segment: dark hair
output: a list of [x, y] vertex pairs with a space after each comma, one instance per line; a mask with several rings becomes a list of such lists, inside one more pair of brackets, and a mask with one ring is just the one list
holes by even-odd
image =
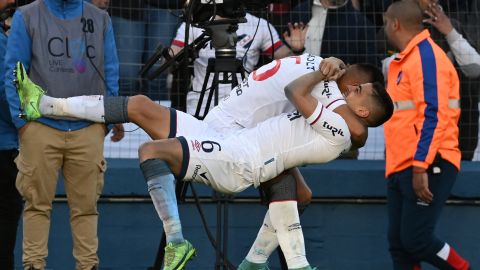
[[364, 74], [367, 78], [369, 82], [378, 82], [383, 84], [385, 80], [382, 71], [376, 66], [371, 64], [365, 63], [359, 63], [354, 65], [358, 71]]
[[373, 84], [372, 99], [374, 108], [373, 111], [374, 115], [372, 115], [369, 125], [371, 127], [377, 127], [381, 125], [390, 119], [392, 115], [394, 110], [394, 106], [392, 100], [386, 90], [383, 82], [374, 81]]

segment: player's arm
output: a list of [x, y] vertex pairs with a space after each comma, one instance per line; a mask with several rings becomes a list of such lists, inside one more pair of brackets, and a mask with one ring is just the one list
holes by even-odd
[[318, 70], [306, 74], [294, 80], [284, 88], [286, 96], [303, 116], [306, 118], [310, 117], [317, 107], [318, 101], [312, 94], [312, 92], [316, 85], [327, 78], [334, 80], [340, 77], [344, 72], [345, 64], [339, 59], [331, 57], [323, 60]]
[[[319, 70], [304, 75], [291, 82], [285, 89], [285, 93], [287, 97], [295, 106], [300, 113], [307, 119], [313, 114], [317, 107], [318, 101], [311, 93], [317, 83], [325, 79], [326, 77], [337, 78], [342, 74], [341, 70], [342, 64], [341, 60], [332, 58], [329, 65], [322, 65]], [[348, 128], [351, 136], [352, 145], [357, 148], [361, 147], [365, 144], [368, 134], [368, 130], [357, 120], [355, 115], [347, 105], [342, 105], [334, 109], [334, 112], [338, 113], [348, 124]], [[338, 63], [335, 65], [332, 63]]]
[[311, 93], [315, 86], [317, 84], [325, 79], [325, 75], [319, 70], [308, 73], [296, 79], [287, 85], [284, 90], [286, 96], [303, 116], [307, 118], [311, 116], [317, 107], [318, 101]]

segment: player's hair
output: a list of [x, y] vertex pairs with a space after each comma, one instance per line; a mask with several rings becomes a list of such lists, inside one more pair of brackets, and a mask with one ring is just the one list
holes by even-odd
[[369, 82], [378, 82], [383, 84], [385, 80], [382, 71], [376, 66], [371, 64], [365, 63], [359, 63], [354, 65], [358, 72], [362, 73], [362, 76]]
[[371, 115], [369, 121], [369, 127], [377, 127], [381, 125], [390, 119], [393, 113], [394, 107], [393, 103], [391, 98], [387, 92], [383, 83], [377, 81], [373, 83], [373, 89], [371, 98], [372, 102]]

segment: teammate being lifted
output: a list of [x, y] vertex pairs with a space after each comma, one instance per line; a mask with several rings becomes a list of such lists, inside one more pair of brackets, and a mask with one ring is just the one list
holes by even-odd
[[[234, 132], [235, 136], [225, 136], [211, 130], [208, 122], [202, 122], [186, 114], [157, 105], [143, 96], [107, 98], [100, 96], [57, 99], [42, 95], [42, 90], [29, 81], [20, 63], [17, 74], [20, 95], [28, 120], [44, 115], [83, 118], [99, 122], [111, 123], [132, 121], [138, 124], [153, 138], [167, 138], [183, 136], [175, 139], [155, 141], [144, 144], [140, 150], [141, 166], [146, 178], [152, 198], [162, 220], [169, 244], [166, 258], [165, 269], [180, 269], [193, 254], [194, 249], [182, 236], [176, 205], [172, 172], [180, 179], [204, 182], [221, 192], [228, 193], [241, 191], [252, 184], [256, 186], [273, 178], [287, 169], [304, 164], [328, 162], [350, 147], [350, 131], [358, 127], [377, 126], [389, 118], [393, 109], [391, 101], [380, 83], [349, 86], [345, 96], [348, 106], [354, 113], [343, 110], [346, 106], [335, 107], [335, 113], [326, 108], [311, 93], [324, 78], [322, 71], [309, 72], [290, 83], [285, 90], [301, 114], [282, 114], [267, 120], [254, 128]], [[258, 87], [274, 92], [283, 89], [277, 79], [284, 72], [293, 79], [292, 71], [303, 67], [302, 60], [306, 61], [307, 55], [299, 57], [283, 59], [261, 68], [249, 76], [247, 85], [242, 88], [243, 93]], [[292, 241], [298, 241], [298, 248], [290, 254], [285, 254], [290, 269], [310, 269], [306, 260], [301, 229], [288, 231], [288, 226], [299, 223], [298, 214], [289, 218], [278, 217], [282, 222], [275, 227], [280, 245], [285, 252]], [[271, 213], [280, 204], [279, 200], [285, 200], [288, 207], [296, 207], [295, 181], [293, 181], [290, 195], [272, 192]], [[329, 76], [339, 71], [325, 60], [321, 70]], [[270, 221], [278, 220], [270, 215]]]

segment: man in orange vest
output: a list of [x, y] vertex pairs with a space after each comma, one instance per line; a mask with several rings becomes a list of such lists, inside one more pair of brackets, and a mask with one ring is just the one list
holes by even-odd
[[404, 0], [391, 4], [384, 15], [385, 33], [389, 42], [400, 51], [389, 67], [387, 90], [394, 102], [395, 110], [391, 119], [384, 124], [386, 149], [386, 175], [388, 179], [388, 188], [387, 192], [389, 216], [389, 225], [388, 232], [389, 248], [395, 270], [414, 270], [421, 269], [420, 262], [427, 262], [439, 269], [454, 269], [465, 270], [470, 268], [469, 263], [457, 253], [454, 249], [434, 235], [434, 230], [442, 209], [449, 196], [459, 170], [461, 156], [458, 146], [458, 120], [460, 115], [459, 100], [459, 80], [455, 68], [443, 50], [430, 38], [430, 34], [422, 25], [422, 11], [415, 1]]

